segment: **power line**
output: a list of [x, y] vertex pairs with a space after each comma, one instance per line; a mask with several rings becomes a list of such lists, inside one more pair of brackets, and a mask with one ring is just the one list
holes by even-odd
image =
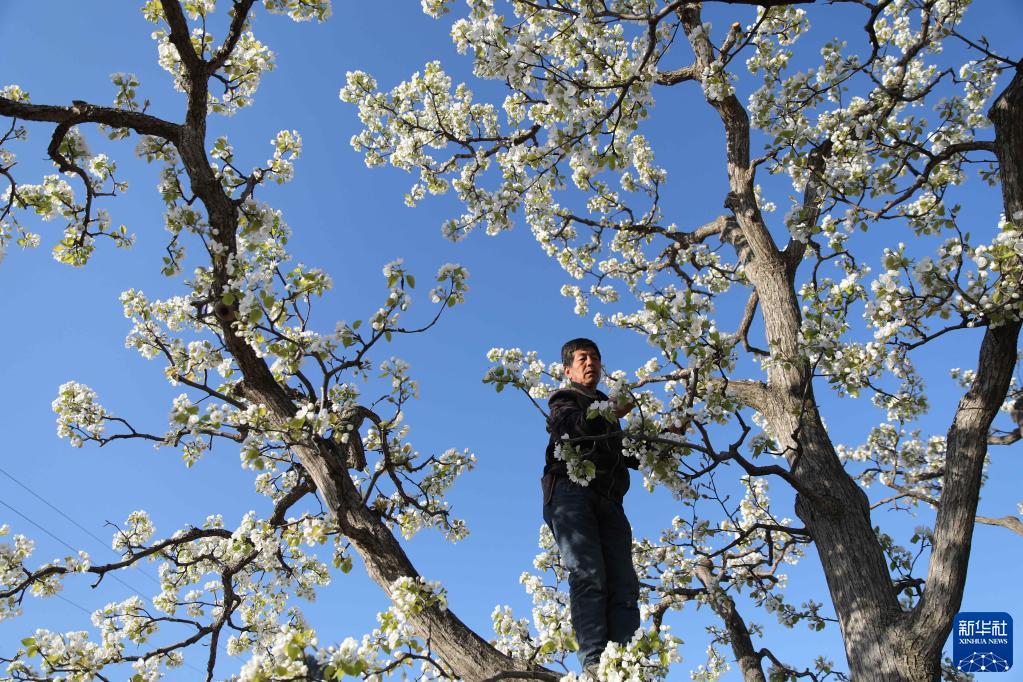
[[[26, 515], [19, 511], [3, 500], [0, 500], [1, 504], [48, 535], [56, 541], [63, 545], [76, 554], [80, 551]], [[130, 585], [115, 573], [109, 573], [112, 578], [136, 594], [142, 594], [142, 591]]]
[[0, 499], [0, 504], [2, 504], [13, 512], [39, 529], [48, 535], [53, 539], [66, 547], [71, 551], [77, 554], [79, 550], [69, 544], [39, 524], [4, 501]]
[[63, 601], [77, 608], [83, 612], [91, 617], [92, 612], [87, 609], [76, 602], [68, 598], [63, 595], [58, 593], [59, 594], [54, 595]]
[[[89, 535], [101, 544], [106, 545], [103, 541], [90, 531], [82, 526], [54, 505], [23, 483], [18, 480], [0, 467], [0, 472], [25, 489]], [[79, 550], [74, 547], [40, 524], [0, 498], [0, 503], [23, 519], [28, 522], [71, 551], [77, 554]], [[92, 611], [59, 593], [53, 595], [80, 610], [87, 615], [92, 616]], [[111, 577], [136, 594], [141, 594], [141, 591], [128, 584], [115, 573], [110, 573]], [[200, 669], [187, 661], [182, 661], [184, 666], [196, 672], [203, 673]], [[158, 583], [153, 577], [146, 572], [139, 569], [143, 575]]]
[[[5, 470], [0, 466], [0, 472], [34, 496], [103, 546], [109, 550], [107, 543], [87, 528], [83, 526], [74, 519], [48, 500]], [[138, 566], [132, 566], [137, 570], [154, 583], [158, 585], [161, 583], [148, 572]]]

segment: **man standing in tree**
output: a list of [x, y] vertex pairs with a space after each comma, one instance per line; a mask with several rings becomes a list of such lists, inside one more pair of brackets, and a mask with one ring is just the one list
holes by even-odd
[[[571, 617], [579, 647], [578, 654], [586, 673], [595, 680], [601, 654], [609, 641], [628, 643], [639, 626], [638, 582], [631, 556], [632, 532], [621, 503], [630, 483], [627, 468], [638, 468], [637, 459], [623, 455], [620, 425], [599, 415], [588, 418], [587, 413], [591, 403], [609, 400], [597, 387], [601, 377], [601, 357], [597, 345], [589, 339], [576, 338], [562, 346], [562, 362], [571, 385], [554, 393], [549, 400], [548, 430], [550, 434], [543, 479], [543, 517], [553, 533], [569, 575]], [[558, 451], [567, 442], [595, 466], [595, 474], [587, 485], [570, 480], [566, 463]], [[615, 407], [615, 416], [621, 418], [634, 407], [631, 402]]]

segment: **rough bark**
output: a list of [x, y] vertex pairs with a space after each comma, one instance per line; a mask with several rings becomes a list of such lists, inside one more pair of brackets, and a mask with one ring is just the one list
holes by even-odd
[[[898, 605], [879, 545], [872, 531], [866, 498], [841, 467], [819, 417], [809, 387], [799, 409], [800, 420], [791, 419], [791, 393], [786, 411], [771, 422], [776, 429], [789, 423], [793, 449], [793, 474], [820, 497], [797, 496], [796, 511], [814, 537], [841, 626], [852, 679], [923, 681], [940, 678], [941, 651], [962, 601], [990, 425], [1006, 396], [1015, 362], [1020, 326], [1019, 321], [987, 329], [979, 353], [976, 380], [959, 405], [948, 433], [943, 491], [935, 524], [935, 543], [929, 564], [924, 596], [912, 612], [907, 613]], [[996, 149], [1000, 163], [1005, 211], [1009, 215], [1023, 209], [1023, 135], [1017, 123], [1023, 119], [1023, 88], [1018, 74], [990, 111], [996, 132]], [[785, 325], [768, 323], [768, 338], [785, 331]], [[764, 303], [765, 319], [769, 317], [768, 304]], [[790, 390], [796, 386], [780, 384]]]
[[748, 627], [736, 607], [734, 600], [721, 588], [719, 578], [714, 575], [711, 564], [708, 560], [697, 565], [695, 569], [696, 576], [706, 588], [709, 595], [711, 607], [724, 623], [729, 636], [732, 650], [743, 676], [744, 682], [767, 682], [761, 664], [761, 658], [754, 647]]
[[1005, 516], [994, 518], [977, 515], [976, 522], [981, 524], [999, 526], [1007, 529], [1020, 535], [1023, 535], [1023, 524], [1016, 516]]
[[[390, 596], [391, 584], [400, 577], [420, 577], [418, 572], [397, 540], [381, 519], [367, 508], [344, 466], [345, 453], [333, 442], [318, 438], [295, 444], [293, 448], [315, 485], [326, 506], [335, 516], [342, 531], [363, 560], [369, 576]], [[413, 628], [431, 652], [440, 658], [454, 676], [470, 681], [477, 681], [496, 676], [505, 671], [529, 671], [534, 674], [517, 679], [551, 680], [558, 678], [554, 674], [511, 658], [499, 652], [449, 610], [431, 606], [409, 619]], [[248, 403], [265, 405], [279, 423], [284, 425], [297, 411], [282, 387], [273, 378], [264, 360], [225, 324], [224, 338], [244, 377], [243, 391]], [[211, 225], [220, 227], [222, 235], [226, 228], [236, 228], [238, 223], [221, 225], [211, 217]]]
[[[349, 539], [365, 565], [368, 575], [390, 595], [390, 585], [402, 576], [419, 577], [418, 572], [396, 538], [378, 517], [365, 506], [343, 463], [345, 454], [335, 443], [318, 438], [313, 442], [296, 443], [294, 450], [314, 482], [325, 504], [336, 517], [341, 530]], [[555, 680], [557, 675], [508, 657], [498, 651], [449, 610], [431, 606], [411, 618], [410, 622], [419, 637], [455, 676], [470, 681], [478, 681], [497, 676], [506, 671], [531, 672], [516, 679]], [[295, 408], [278, 384], [270, 378], [270, 383], [261, 377], [266, 367], [261, 359], [250, 356], [251, 348], [237, 349], [245, 364], [240, 368], [246, 377], [245, 388], [247, 400], [266, 405], [282, 423], [295, 414]]]
[[[1016, 361], [1021, 323], [1015, 321], [987, 329], [981, 344], [975, 381], [960, 402], [948, 433], [943, 489], [934, 530], [934, 546], [927, 576], [926, 591], [913, 615], [910, 637], [906, 638], [906, 646], [927, 656], [924, 672], [937, 676], [938, 671], [935, 662], [951, 629], [953, 620], [960, 607], [966, 578], [984, 461], [987, 455], [991, 424], [1006, 397]], [[995, 129], [995, 149], [998, 156], [1005, 214], [1012, 216], [1023, 210], [1023, 128], [1019, 125], [1023, 117], [1023, 72], [1017, 70], [1014, 78], [988, 111]]]
[[82, 123], [96, 123], [118, 128], [129, 128], [141, 134], [156, 136], [176, 142], [181, 126], [147, 114], [94, 105], [84, 102], [75, 102], [70, 106], [43, 105], [20, 102], [0, 97], [0, 116], [40, 122], [48, 122], [66, 125], [76, 125]]
[[[843, 636], [853, 679], [894, 679], [898, 667], [893, 655], [883, 647], [886, 630], [901, 617], [901, 609], [893, 591], [884, 556], [871, 525], [867, 497], [845, 471], [822, 424], [812, 390], [809, 361], [799, 356], [798, 341], [801, 319], [794, 281], [797, 259], [779, 249], [764, 222], [754, 193], [754, 174], [750, 164], [749, 118], [736, 96], [731, 96], [712, 102], [724, 125], [730, 194], [728, 201], [751, 252], [746, 270], [760, 301], [770, 353], [774, 360], [768, 371], [767, 394], [761, 407], [786, 454], [791, 470], [804, 493], [797, 495], [796, 512], [812, 536], [820, 556]], [[701, 24], [697, 7], [686, 7], [680, 14], [688, 33]], [[709, 65], [711, 52], [709, 42], [701, 48], [698, 40], [694, 48], [698, 60]]]
[[[988, 330], [981, 347], [977, 381], [962, 400], [949, 433], [945, 486], [936, 524], [936, 543], [930, 564], [925, 595], [914, 611], [906, 613], [899, 604], [881, 546], [872, 527], [867, 496], [846, 472], [823, 425], [813, 392], [811, 366], [799, 353], [800, 308], [793, 281], [802, 251], [778, 248], [762, 218], [754, 192], [754, 174], [749, 162], [749, 115], [735, 96], [709, 102], [717, 111], [724, 126], [729, 186], [726, 206], [732, 210], [749, 251], [740, 254], [761, 306], [771, 358], [766, 388], [758, 393], [756, 408], [763, 412], [783, 449], [800, 490], [796, 500], [796, 512], [815, 541], [844, 640], [852, 680], [902, 681], [935, 680], [939, 674], [941, 650], [961, 601], [990, 423], [1005, 397], [1016, 356], [1019, 322]], [[1023, 209], [1022, 91], [1019, 73], [992, 108], [1007, 216]], [[693, 39], [693, 30], [701, 24], [698, 5], [679, 8], [679, 15], [692, 41], [698, 70], [710, 64], [713, 49], [704, 36]], [[813, 202], [809, 186], [805, 201]]]

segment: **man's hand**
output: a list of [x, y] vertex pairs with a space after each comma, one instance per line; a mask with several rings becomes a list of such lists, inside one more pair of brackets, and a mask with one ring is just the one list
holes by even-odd
[[619, 401], [615, 408], [614, 413], [617, 418], [621, 418], [628, 414], [631, 410], [635, 408], [635, 403], [628, 399], [624, 399], [624, 401]]

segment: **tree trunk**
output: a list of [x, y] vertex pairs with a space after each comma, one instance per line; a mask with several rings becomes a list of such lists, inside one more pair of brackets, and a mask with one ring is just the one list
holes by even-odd
[[[392, 583], [400, 577], [418, 578], [419, 574], [392, 533], [381, 520], [366, 507], [345, 466], [346, 454], [334, 443], [315, 436], [306, 441], [292, 445], [326, 505], [362, 559], [369, 575], [390, 597]], [[555, 680], [557, 676], [539, 667], [502, 654], [449, 610], [432, 604], [410, 618], [410, 623], [429, 651], [440, 659], [454, 676], [472, 682], [481, 681], [509, 671], [532, 671], [537, 677], [521, 676], [516, 679]], [[215, 263], [214, 297], [218, 299], [227, 281], [226, 255], [235, 253], [234, 235], [237, 229], [237, 213], [212, 176], [204, 155], [201, 138], [187, 129], [179, 148], [192, 177], [192, 188], [207, 208], [211, 224], [227, 249]], [[250, 404], [265, 405], [279, 424], [285, 424], [296, 413], [296, 408], [272, 375], [264, 360], [225, 322], [222, 331], [227, 346], [244, 376], [242, 391]]]
[[[989, 433], [991, 424], [1006, 396], [1016, 362], [1021, 323], [1016, 319], [987, 329], [981, 345], [976, 379], [960, 402], [948, 434], [943, 490], [935, 526], [935, 542], [928, 571], [926, 592], [916, 610], [907, 640], [914, 649], [927, 653], [930, 661], [940, 660], [941, 649], [950, 632], [955, 615], [960, 608], [972, 541], [984, 462], [987, 455]], [[1023, 222], [1023, 116], [1023, 71], [1018, 69], [1013, 79], [992, 105], [988, 115], [995, 127], [995, 149], [998, 157], [1005, 215], [1018, 226]]]
[[[774, 361], [768, 371], [767, 391], [762, 404], [752, 405], [764, 414], [784, 451], [801, 491], [797, 496], [796, 511], [817, 545], [846, 646], [852, 680], [896, 680], [899, 666], [894, 653], [882, 645], [887, 631], [902, 618], [882, 551], [870, 522], [867, 498], [844, 469], [823, 426], [813, 394], [811, 367], [799, 351], [800, 310], [794, 287], [794, 274], [800, 259], [779, 249], [765, 224], [755, 196], [754, 172], [750, 165], [749, 117], [739, 100], [733, 95], [709, 102], [717, 110], [725, 129], [730, 194], [725, 205], [732, 210], [749, 250], [744, 251], [746, 271], [760, 300], [768, 344]], [[690, 36], [701, 23], [698, 5], [681, 8], [679, 14]], [[694, 47], [699, 66], [708, 66], [713, 48], [699, 32]]]
[[[948, 433], [943, 488], [934, 529], [935, 542], [929, 565], [924, 595], [912, 612], [905, 612], [897, 603], [880, 549], [871, 529], [866, 496], [843, 471], [820, 421], [811, 394], [804, 399], [804, 415], [794, 439], [793, 473], [815, 492], [814, 499], [800, 493], [795, 509], [812, 534], [823, 565], [844, 638], [851, 678], [885, 681], [928, 682], [940, 679], [941, 652], [962, 602], [990, 426], [1006, 396], [1016, 360], [1021, 323], [1017, 320], [987, 328], [980, 347], [976, 380], [960, 402]], [[1023, 77], [1019, 72], [993, 105], [989, 115], [994, 124], [1006, 215], [1010, 218], [1023, 212], [1023, 95]], [[787, 420], [780, 414], [771, 425], [783, 426]]]
[[[799, 351], [800, 308], [793, 283], [801, 252], [778, 249], [758, 208], [749, 156], [749, 118], [735, 95], [708, 102], [717, 110], [725, 129], [730, 194], [725, 205], [732, 210], [749, 251], [739, 254], [760, 301], [772, 360], [766, 390], [750, 405], [763, 413], [783, 449], [798, 486], [796, 512], [815, 541], [843, 637], [851, 679], [891, 682], [938, 680], [940, 673], [941, 650], [961, 601], [990, 424], [1006, 394], [1016, 356], [1019, 322], [988, 329], [982, 345], [976, 383], [962, 400], [949, 433], [944, 491], [935, 528], [936, 538], [924, 596], [912, 612], [904, 611], [898, 601], [884, 555], [871, 523], [868, 498], [844, 468], [823, 425], [813, 393], [811, 367]], [[1020, 72], [992, 107], [990, 117], [995, 125], [1006, 213], [1010, 218], [1023, 210], [1023, 87]], [[700, 67], [708, 67], [714, 48], [696, 28], [701, 24], [699, 6], [694, 4], [678, 10]]]
[[797, 493], [795, 511], [812, 536], [822, 565], [843, 637], [851, 680], [893, 681], [914, 678], [904, 678], [905, 661], [900, 658], [898, 650], [890, 646], [892, 634], [898, 631], [906, 616], [898, 602], [884, 556], [871, 522], [867, 497], [845, 471], [821, 422], [811, 395], [802, 409], [804, 413], [796, 430], [790, 431], [794, 453], [791, 458], [793, 472], [806, 492]]
[[[369, 575], [390, 597], [392, 583], [400, 577], [419, 578], [419, 574], [395, 537], [382, 521], [366, 507], [345, 466], [346, 455], [336, 444], [318, 437], [291, 445], [340, 527], [362, 559]], [[431, 605], [409, 619], [413, 629], [432, 655], [437, 656], [454, 676], [472, 682], [483, 680], [511, 671], [535, 673], [536, 677], [521, 675], [516, 679], [556, 680], [558, 676], [540, 667], [502, 654], [449, 610]], [[218, 301], [228, 283], [227, 262], [237, 251], [238, 211], [212, 172], [205, 150], [205, 116], [192, 115], [193, 107], [205, 106], [205, 80], [197, 79], [202, 83], [202, 98], [190, 97], [189, 120], [197, 123], [181, 127], [177, 147], [189, 176], [192, 190], [206, 208], [215, 239], [225, 248], [213, 257], [214, 283], [211, 294]], [[285, 424], [297, 410], [264, 361], [245, 340], [235, 333], [230, 322], [224, 321], [221, 330], [227, 348], [238, 364], [243, 377], [242, 391], [250, 404], [265, 405], [278, 424]]]

